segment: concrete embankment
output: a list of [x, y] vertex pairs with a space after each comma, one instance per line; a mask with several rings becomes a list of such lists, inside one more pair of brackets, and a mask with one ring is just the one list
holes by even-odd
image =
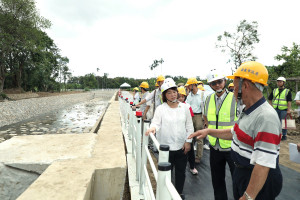
[[[6, 185], [7, 191], [0, 190], [0, 199], [36, 200], [71, 199], [85, 200], [108, 199], [121, 199], [123, 194], [126, 175], [126, 161], [124, 145], [120, 121], [119, 102], [115, 101], [113, 97], [107, 110], [102, 120], [100, 128], [97, 133], [48, 135], [17, 136], [0, 144], [0, 168], [6, 175], [6, 179], [0, 178], [0, 186]], [[11, 181], [12, 173], [14, 173], [15, 179]], [[24, 179], [29, 181], [22, 181]]]

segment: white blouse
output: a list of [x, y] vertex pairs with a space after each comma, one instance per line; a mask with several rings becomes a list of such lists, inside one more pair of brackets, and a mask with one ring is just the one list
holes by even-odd
[[166, 103], [161, 104], [163, 105], [158, 106], [156, 110], [150, 126], [150, 128], [155, 127], [156, 129], [156, 135], [157, 139], [160, 144], [169, 145], [171, 151], [175, 151], [181, 149], [186, 141], [187, 142], [191, 143], [193, 139], [187, 139], [190, 134], [194, 132], [194, 129], [192, 119], [189, 108], [186, 104], [179, 103], [177, 108], [172, 108]]

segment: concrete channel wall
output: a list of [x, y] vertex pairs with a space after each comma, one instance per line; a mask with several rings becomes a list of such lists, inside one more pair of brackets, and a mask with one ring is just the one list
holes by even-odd
[[114, 95], [101, 123], [100, 129], [96, 133], [51, 135], [23, 136], [17, 136], [0, 144], [0, 164], [6, 167], [39, 175], [35, 181], [16, 199], [20, 200], [68, 200], [72, 199], [81, 200], [117, 200], [122, 199], [123, 194], [127, 168], [124, 144], [120, 121], [119, 102], [114, 100]]

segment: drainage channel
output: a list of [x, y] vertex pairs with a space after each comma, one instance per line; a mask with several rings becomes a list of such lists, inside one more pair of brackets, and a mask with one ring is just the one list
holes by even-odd
[[100, 98], [96, 98], [82, 103], [79, 103], [61, 110], [55, 111], [51, 113], [40, 115], [36, 117], [23, 121], [13, 124], [4, 126], [0, 128], [0, 143], [15, 136], [30, 135], [55, 134], [61, 134], [72, 133], [76, 134], [81, 133], [86, 133], [90, 132], [100, 116], [102, 116], [106, 109], [108, 105], [108, 100], [104, 100]]

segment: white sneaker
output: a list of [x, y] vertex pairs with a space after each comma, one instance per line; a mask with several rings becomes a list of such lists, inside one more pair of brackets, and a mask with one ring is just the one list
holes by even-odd
[[197, 169], [195, 167], [194, 169], [190, 169], [190, 171], [193, 175], [197, 175], [198, 173]]
[[203, 147], [204, 149], [209, 150], [210, 150], [209, 146], [206, 144], [204, 144]]

